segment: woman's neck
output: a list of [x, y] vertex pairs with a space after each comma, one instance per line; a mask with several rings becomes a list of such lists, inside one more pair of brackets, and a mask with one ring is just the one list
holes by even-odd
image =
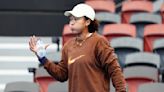
[[82, 40], [86, 39], [87, 35], [89, 34], [88, 29], [86, 29], [82, 31], [83, 32], [77, 35], [77, 40], [80, 41], [84, 41]]

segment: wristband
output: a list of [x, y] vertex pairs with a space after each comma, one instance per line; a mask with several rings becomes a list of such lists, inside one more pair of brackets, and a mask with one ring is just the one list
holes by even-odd
[[41, 57], [43, 58], [38, 58], [38, 59], [43, 66], [47, 61], [47, 58], [45, 57]]

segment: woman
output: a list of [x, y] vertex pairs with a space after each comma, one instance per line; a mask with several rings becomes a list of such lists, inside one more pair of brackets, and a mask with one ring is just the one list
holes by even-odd
[[85, 4], [78, 4], [78, 5], [74, 7], [72, 11], [66, 11], [64, 15], [69, 16], [70, 20], [69, 25], [72, 31], [72, 32], [76, 34], [76, 37], [70, 40], [63, 46], [62, 53], [62, 58], [59, 64], [55, 64], [46, 58], [46, 54], [41, 53], [40, 55], [40, 51], [45, 53], [45, 48], [41, 50], [39, 49], [42, 45], [37, 45], [37, 38], [34, 36], [30, 38], [29, 46], [30, 46], [31, 51], [33, 51], [37, 56], [40, 62], [51, 75], [57, 80], [62, 82], [67, 81], [68, 77], [69, 79], [69, 92], [109, 92], [110, 88], [110, 79], [112, 79], [113, 84], [116, 90], [116, 92], [126, 92], [125, 81], [119, 65], [118, 60], [114, 52], [113, 48], [110, 47], [107, 40], [103, 37], [97, 34], [96, 32], [98, 29], [98, 24], [96, 20], [95, 19], [95, 12], [92, 7], [89, 6]]

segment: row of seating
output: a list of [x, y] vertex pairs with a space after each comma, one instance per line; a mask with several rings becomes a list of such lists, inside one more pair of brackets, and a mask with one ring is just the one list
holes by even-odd
[[[152, 4], [151, 0], [146, 0], [148, 1], [142, 0], [136, 0], [132, 1], [127, 1], [123, 2], [122, 6], [121, 15], [122, 20], [121, 18], [122, 23], [130, 23], [130, 19], [133, 14], [142, 13], [146, 13], [152, 15], [153, 11], [153, 2]], [[101, 13], [104, 12], [105, 12], [111, 15], [111, 14], [115, 14], [116, 9], [116, 5], [115, 5], [114, 1], [110, 0], [89, 0], [91, 1], [86, 1], [85, 3], [91, 6], [95, 9], [96, 13], [100, 13], [101, 15], [102, 16], [101, 18], [103, 18], [104, 15], [105, 17], [105, 15], [101, 14]], [[161, 8], [161, 15], [163, 18], [164, 13], [163, 15], [164, 9], [164, 5], [162, 5]], [[106, 16], [107, 17], [108, 17], [110, 16]], [[106, 21], [108, 21], [107, 19]]]
[[22, 81], [20, 82], [16, 82], [8, 83], [5, 88], [4, 92], [68, 92], [68, 82], [61, 83], [57, 82], [52, 82], [48, 87], [48, 91], [43, 91], [40, 89], [38, 84], [32, 82], [28, 82]]
[[[115, 52], [116, 52], [119, 57], [120, 55], [120, 60], [121, 62], [125, 62], [126, 61], [125, 59], [125, 55], [129, 54], [130, 53], [139, 52], [143, 52], [143, 45], [143, 41], [141, 39], [129, 37], [121, 37], [113, 39], [112, 39], [110, 43], [110, 44], [114, 49], [115, 47]], [[162, 53], [164, 46], [163, 47], [164, 39], [159, 39], [158, 41], [157, 39], [153, 45], [153, 48], [152, 52], [144, 52], [145, 53], [156, 53], [160, 55], [164, 54]], [[148, 57], [145, 58], [151, 59], [148, 61], [150, 61], [153, 60]], [[141, 54], [141, 59], [143, 59], [142, 55]], [[163, 62], [163, 60], [161, 57], [161, 61]]]
[[[150, 84], [148, 83], [156, 83], [158, 85], [164, 85], [163, 83], [159, 83], [159, 78], [158, 69], [154, 67], [150, 66], [142, 65], [132, 65], [123, 69], [123, 73], [125, 77], [127, 84], [127, 86], [128, 92], [141, 92], [143, 91], [138, 91], [136, 90], [140, 90], [140, 86], [145, 85], [147, 82], [149, 86]], [[35, 79], [37, 84], [37, 89], [41, 90], [39, 91], [32, 91], [34, 92], [68, 92], [68, 84], [67, 82], [61, 83], [54, 80], [47, 72], [43, 67], [39, 67], [36, 71]], [[10, 92], [21, 91], [26, 90], [27, 92], [31, 92], [31, 91], [27, 91], [29, 89], [25, 82], [25, 84], [23, 84], [19, 85], [20, 82], [16, 82], [16, 84], [12, 85], [10, 85], [14, 83], [9, 83], [7, 84], [4, 92]], [[157, 92], [163, 92], [163, 86], [162, 88], [158, 86], [157, 88], [160, 88], [158, 89], [159, 91]], [[113, 87], [110, 89], [114, 91], [110, 91], [112, 92], [115, 92]], [[34, 88], [30, 88], [30, 90], [34, 89], [35, 86], [31, 86]], [[136, 58], [135, 60], [137, 61]], [[150, 92], [152, 91], [147, 91]]]
[[[113, 38], [124, 37], [131, 37], [136, 38], [137, 36], [137, 32], [137, 31], [141, 31], [142, 32], [138, 32], [138, 35], [142, 35], [142, 37], [140, 38], [139, 36], [138, 38], [143, 39], [143, 44], [144, 42], [143, 48], [144, 46], [144, 51], [151, 52], [152, 52], [154, 48], [153, 47], [154, 41], [158, 39], [164, 38], [164, 25], [162, 24], [156, 24], [148, 25], [144, 27], [144, 30], [136, 30], [136, 27], [134, 25], [130, 24], [107, 24], [109, 25], [105, 25], [103, 30], [102, 35], [104, 35], [110, 42]], [[65, 25], [63, 30], [62, 41], [63, 39], [63, 44], [71, 38], [75, 36], [75, 34], [73, 34], [68, 25]], [[141, 27], [138, 28], [141, 29]]]
[[[36, 83], [26, 82], [15, 82], [11, 83], [7, 84], [7, 85], [4, 92], [40, 92], [38, 85]], [[144, 83], [146, 84], [139, 85], [139, 86], [136, 92], [163, 92], [164, 88], [164, 84], [162, 83]], [[46, 92], [68, 92], [68, 82], [60, 83], [58, 83], [54, 82], [50, 84], [48, 88], [48, 91]], [[127, 92], [133, 92], [131, 91], [127, 90], [129, 91]], [[114, 91], [109, 91], [112, 92], [116, 92]]]
[[[119, 62], [122, 67], [123, 71], [128, 87], [129, 92], [137, 92], [141, 90], [144, 92], [145, 89], [145, 91], [147, 90], [146, 88], [140, 89], [140, 86], [145, 84], [146, 83], [159, 82], [164, 81], [163, 71], [163, 67], [164, 49], [164, 45], [162, 44], [164, 40], [164, 39], [155, 40], [154, 45], [153, 43], [153, 48], [152, 52], [144, 52], [143, 49], [143, 43], [142, 39], [130, 37], [117, 37], [119, 38], [112, 39], [110, 43], [110, 45], [114, 48], [119, 60]], [[159, 90], [163, 88], [159, 88], [158, 90]], [[152, 88], [154, 89], [153, 91], [157, 89]], [[162, 77], [162, 78], [160, 77], [161, 75]]]

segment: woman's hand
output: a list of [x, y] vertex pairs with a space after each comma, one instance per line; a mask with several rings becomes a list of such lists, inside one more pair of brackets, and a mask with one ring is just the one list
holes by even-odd
[[34, 36], [32, 36], [31, 38], [30, 36], [29, 46], [31, 51], [35, 53], [37, 57], [41, 58], [46, 56], [46, 49], [49, 45], [50, 44], [44, 45], [44, 44], [42, 41], [40, 44], [41, 39], [39, 42], [39, 38], [38, 38]]
[[29, 46], [30, 50], [36, 54], [37, 52], [37, 48], [36, 43], [37, 45], [38, 38], [34, 36], [32, 36], [31, 38], [30, 36]]
[[31, 36], [33, 37], [30, 37], [29, 46], [31, 51], [35, 53], [39, 60], [42, 65], [44, 65], [45, 64], [47, 59], [46, 56], [46, 48], [50, 45], [46, 45], [46, 47], [43, 42], [36, 37], [35, 36]]

